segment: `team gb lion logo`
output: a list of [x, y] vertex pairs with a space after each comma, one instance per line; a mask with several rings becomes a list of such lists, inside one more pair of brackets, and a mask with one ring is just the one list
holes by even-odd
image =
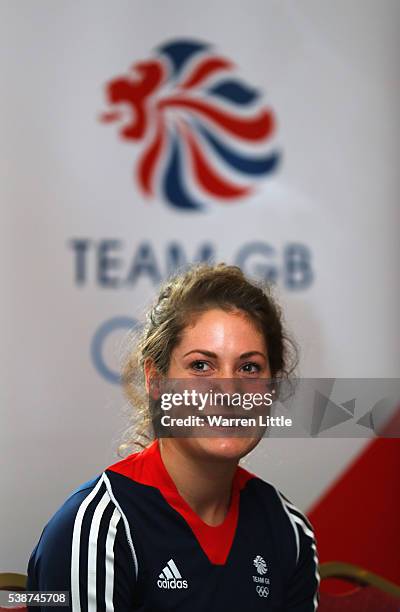
[[120, 137], [140, 144], [135, 172], [137, 181], [143, 193], [149, 197], [159, 196], [177, 209], [198, 210], [212, 202], [231, 202], [247, 196], [255, 189], [258, 181], [276, 170], [281, 156], [272, 143], [275, 130], [275, 119], [272, 110], [266, 106], [259, 91], [245, 83], [235, 75], [235, 67], [231, 61], [216, 53], [210, 45], [190, 40], [177, 40], [161, 46], [151, 59], [135, 63], [126, 75], [111, 80], [106, 86], [106, 96], [110, 110], [101, 116], [102, 122], [121, 122]]

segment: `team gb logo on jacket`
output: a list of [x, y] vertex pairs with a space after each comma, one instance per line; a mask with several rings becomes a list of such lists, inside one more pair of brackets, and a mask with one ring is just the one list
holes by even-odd
[[258, 182], [274, 172], [279, 164], [281, 155], [274, 145], [275, 123], [274, 113], [266, 104], [260, 91], [239, 78], [233, 62], [217, 52], [208, 44], [190, 40], [177, 40], [160, 46], [151, 58], [133, 64], [126, 74], [110, 80], [106, 85], [106, 98], [110, 109], [101, 116], [102, 122], [117, 122], [120, 127], [120, 137], [136, 144], [138, 156], [135, 169], [135, 179], [144, 195], [150, 198], [158, 196], [176, 209], [199, 210], [209, 203], [229, 203], [244, 199], [257, 189]]

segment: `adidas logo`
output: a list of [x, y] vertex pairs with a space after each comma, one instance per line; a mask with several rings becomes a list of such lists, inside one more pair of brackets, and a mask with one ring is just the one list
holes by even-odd
[[188, 588], [188, 581], [183, 579], [173, 559], [170, 559], [167, 564], [159, 575], [157, 582], [158, 587], [162, 589], [184, 589]]

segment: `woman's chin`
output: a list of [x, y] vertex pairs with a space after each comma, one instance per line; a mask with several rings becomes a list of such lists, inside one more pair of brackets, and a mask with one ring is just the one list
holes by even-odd
[[200, 451], [203, 456], [207, 455], [211, 459], [225, 461], [238, 461], [252, 450], [259, 443], [259, 438], [249, 437], [238, 437], [228, 436], [224, 437], [220, 436], [218, 437], [214, 436], [212, 437], [208, 437], [192, 439], [196, 447], [198, 452]]

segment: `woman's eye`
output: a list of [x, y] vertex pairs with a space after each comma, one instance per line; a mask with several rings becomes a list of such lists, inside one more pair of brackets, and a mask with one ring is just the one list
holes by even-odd
[[199, 360], [198, 360], [191, 363], [190, 366], [193, 370], [200, 372], [204, 372], [209, 370], [210, 368], [209, 364], [207, 362]]
[[246, 373], [257, 373], [261, 371], [261, 368], [259, 364], [255, 363], [246, 363], [240, 368]]

